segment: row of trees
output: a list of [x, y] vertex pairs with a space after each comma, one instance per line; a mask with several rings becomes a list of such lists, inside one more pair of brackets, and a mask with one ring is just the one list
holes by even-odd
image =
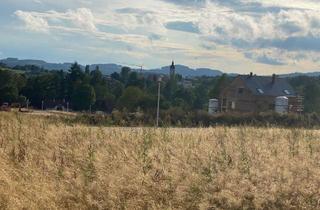
[[[48, 103], [54, 101], [61, 101], [69, 102], [71, 108], [77, 111], [89, 110], [98, 111], [102, 111], [110, 113], [115, 109], [124, 112], [135, 112], [138, 110], [154, 115], [157, 102], [157, 75], [144, 75], [132, 70], [127, 67], [122, 68], [121, 73], [114, 73], [110, 76], [106, 76], [102, 74], [98, 67], [91, 71], [88, 65], [83, 70], [79, 64], [74, 63], [68, 71], [47, 71], [35, 66], [22, 66], [16, 67], [10, 70], [0, 70], [0, 103], [6, 102], [22, 104], [28, 99], [33, 107], [38, 108], [42, 107], [42, 102]], [[164, 77], [161, 87], [161, 102], [160, 107], [164, 110], [175, 109], [185, 113], [192, 111], [203, 110], [207, 109], [208, 99], [218, 97], [220, 89], [233, 79], [225, 75], [213, 78], [207, 77], [192, 79], [193, 87], [184, 87], [181, 82], [182, 80], [181, 76], [177, 75], [171, 78]], [[304, 104], [306, 112], [315, 112], [320, 113], [320, 77], [310, 77], [302, 76], [300, 77], [290, 78], [289, 81], [297, 91], [305, 96]], [[0, 69], [6, 67], [1, 64]]]
[[[155, 111], [157, 102], [157, 90], [158, 86], [157, 79], [158, 75], [144, 75], [136, 72], [127, 67], [123, 67], [120, 73], [114, 73], [110, 76], [104, 76], [97, 66], [95, 70], [90, 70], [88, 65], [83, 70], [79, 64], [74, 63], [67, 72], [62, 71], [39, 71], [33, 67], [19, 67], [21, 70], [32, 69], [32, 74], [24, 73], [18, 73], [10, 70], [0, 71], [0, 102], [20, 102], [28, 99], [34, 108], [42, 108], [42, 102], [46, 103], [54, 101], [61, 101], [69, 102], [71, 108], [78, 111], [93, 109], [92, 110], [110, 112], [115, 109], [122, 111], [134, 112], [140, 110], [146, 113], [150, 113]], [[185, 111], [206, 109], [208, 99], [216, 96], [224, 82], [229, 79], [225, 76], [218, 78], [200, 78], [194, 81], [194, 88], [186, 88], [180, 83], [182, 79], [178, 74], [176, 77], [171, 78], [165, 77], [162, 82], [161, 97], [161, 109], [167, 109], [171, 107], [178, 107]]]

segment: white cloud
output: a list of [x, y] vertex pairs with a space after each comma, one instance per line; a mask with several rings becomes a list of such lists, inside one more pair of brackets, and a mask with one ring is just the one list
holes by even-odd
[[287, 11], [282, 9], [279, 13], [268, 13], [260, 16], [256, 16], [234, 12], [230, 13], [220, 13], [222, 14], [213, 13], [211, 9], [206, 8], [203, 13], [199, 23], [200, 29], [204, 35], [221, 42], [230, 42], [233, 40], [243, 40], [248, 42], [252, 42], [261, 39], [284, 39], [295, 36], [305, 36], [309, 34], [320, 36], [320, 14], [314, 11], [292, 10]]
[[[93, 15], [92, 11], [87, 8], [80, 8], [75, 10], [68, 10], [65, 12], [57, 12], [52, 10], [45, 12], [29, 12], [17, 11], [15, 14], [24, 21], [27, 29], [39, 32], [40, 30], [32, 22], [40, 21], [46, 24], [45, 31], [51, 31], [59, 33], [60, 32], [77, 33], [94, 37], [103, 40], [108, 40], [128, 43], [142, 47], [154, 42], [154, 40], [150, 40], [150, 36], [149, 31], [144, 29], [151, 28], [152, 31], [158, 31], [153, 29], [155, 25], [159, 24], [156, 20], [156, 18], [153, 18], [151, 13], [143, 14], [118, 14], [117, 12], [109, 11], [108, 18], [97, 17]], [[96, 26], [112, 26], [124, 29], [127, 33], [116, 34], [99, 30]], [[136, 30], [140, 27], [146, 27], [139, 30], [141, 31]]]
[[271, 65], [289, 65], [296, 66], [303, 63], [310, 61], [315, 63], [319, 63], [320, 59], [320, 54], [316, 52], [306, 52], [298, 51], [290, 52], [285, 50], [274, 48], [269, 48], [267, 49], [257, 49], [249, 50], [244, 53], [246, 58], [251, 59], [259, 63], [261, 63]]
[[40, 0], [33, 0], [33, 2], [38, 4], [42, 4], [42, 1]]
[[[250, 58], [253, 62], [261, 62], [273, 64], [295, 64], [307, 59], [315, 61], [319, 53], [315, 52], [300, 52], [303, 51], [317, 51], [318, 47], [302, 49], [301, 44], [289, 49], [287, 47], [288, 43], [280, 44], [288, 39], [299, 37], [298, 41], [306, 37], [310, 36], [320, 41], [320, 13], [315, 10], [315, 1], [309, 0], [302, 1], [292, 0], [294, 4], [284, 0], [277, 1], [273, 0], [245, 0], [233, 1], [214, 0], [210, 1], [200, 0], [204, 2], [201, 7], [189, 3], [195, 0], [180, 0], [170, 1], [148, 0], [143, 1], [137, 0], [110, 0], [106, 1], [100, 0], [91, 1], [85, 0], [66, 0], [65, 7], [58, 7], [57, 0], [41, 0], [43, 7], [53, 9], [48, 11], [41, 12], [23, 11], [19, 10], [15, 12], [16, 16], [23, 21], [27, 29], [36, 32], [49, 32], [53, 35], [62, 37], [68, 34], [79, 34], [94, 40], [98, 43], [107, 41], [114, 42], [120, 42], [124, 45], [134, 46], [135, 52], [125, 53], [132, 58], [134, 53], [142, 55], [153, 54], [164, 56], [171, 54], [183, 57], [187, 63], [190, 57], [199, 57], [209, 59], [210, 56], [215, 56], [220, 49], [219, 55], [225, 55], [225, 59], [230, 59], [225, 51], [234, 51], [238, 53], [231, 59], [237, 59], [242, 62], [249, 62], [246, 58]], [[177, 23], [170, 31], [165, 27], [170, 23]], [[278, 7], [274, 11], [265, 7]], [[115, 52], [122, 52], [124, 49], [114, 49]], [[183, 31], [189, 31], [195, 32], [187, 34]], [[193, 26], [188, 29], [186, 23]], [[175, 32], [174, 28], [181, 29]], [[175, 2], [180, 4], [173, 4], [169, 2]], [[240, 8], [244, 5], [249, 7]], [[234, 2], [234, 6], [229, 2]], [[91, 47], [100, 47], [96, 45]]]
[[15, 12], [15, 14], [18, 18], [24, 22], [27, 29], [32, 31], [39, 32], [48, 32], [49, 26], [47, 21], [43, 18], [35, 16], [28, 12], [24, 12], [20, 10], [19, 10]]
[[285, 0], [265, 0], [261, 1], [253, 0], [249, 0], [252, 2], [259, 2], [266, 6], [271, 6], [286, 7], [296, 9], [301, 9], [314, 10], [318, 10], [320, 9], [320, 5], [318, 1], [319, 0], [289, 0], [291, 1]]
[[82, 28], [89, 31], [93, 31], [93, 32], [97, 30], [95, 24], [95, 18], [92, 13], [90, 9], [86, 8], [80, 8], [76, 10], [68, 10], [64, 15], [70, 19], [74, 24], [80, 28]]
[[96, 31], [96, 27], [95, 23], [96, 19], [89, 8], [79, 8], [75, 10], [67, 10], [65, 13], [52, 10], [45, 12], [30, 12], [18, 10], [15, 13], [16, 16], [25, 22], [26, 26], [29, 30], [38, 31], [37, 26], [42, 26], [48, 30], [52, 26], [60, 26], [56, 24], [64, 25], [62, 24], [68, 24], [76, 28], [77, 28], [89, 31]]
[[275, 49], [270, 49], [266, 50], [257, 50], [253, 51], [245, 52], [245, 56], [250, 59], [255, 60], [256, 62], [265, 64], [270, 65], [285, 65], [287, 61], [286, 57], [284, 57], [282, 53], [279, 53], [279, 51]]

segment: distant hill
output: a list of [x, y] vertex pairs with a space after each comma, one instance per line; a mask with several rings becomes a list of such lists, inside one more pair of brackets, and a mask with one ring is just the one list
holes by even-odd
[[[49, 63], [45, 61], [41, 60], [36, 60], [28, 59], [22, 60], [15, 58], [0, 59], [0, 63], [3, 63], [9, 67], [13, 68], [13, 67], [17, 66], [34, 65], [49, 70], [62, 70], [66, 71], [71, 68], [72, 63]], [[222, 75], [223, 71], [206, 68], [201, 68], [193, 69], [187, 66], [183, 65], [176, 65], [176, 73], [181, 75], [184, 77], [197, 77], [204, 76], [213, 77]], [[121, 72], [122, 65], [115, 64], [110, 63], [110, 64], [90, 64], [90, 70], [94, 70], [98, 65], [101, 72], [105, 75], [109, 75], [115, 72]], [[166, 66], [156, 69], [144, 69], [142, 72], [146, 74], [169, 74], [170, 70], [170, 66]], [[278, 76], [283, 77], [289, 77], [306, 76], [315, 77], [320, 76], [320, 72], [313, 72], [305, 73], [295, 72], [297, 73], [283, 74]], [[231, 73], [230, 72], [229, 76], [236, 76], [239, 74]], [[132, 69], [139, 72], [139, 69]], [[83, 64], [81, 68], [84, 68]]]
[[298, 72], [294, 72], [296, 73], [283, 74], [279, 76], [284, 77], [292, 77], [305, 76], [314, 77], [318, 77], [320, 76], [320, 72], [310, 72], [306, 73]]
[[12, 68], [16, 66], [34, 65], [39, 67], [43, 67], [44, 69], [53, 70], [66, 70], [70, 68], [71, 64], [72, 63], [48, 63], [44, 61], [40, 60], [32, 60], [30, 59], [20, 60], [16, 58], [6, 58], [8, 59], [4, 59], [0, 60], [0, 63], [3, 63]]
[[[0, 63], [3, 63], [12, 68], [16, 66], [33, 65], [49, 70], [62, 70], [66, 71], [71, 68], [72, 63], [48, 63], [44, 61], [40, 60], [34, 60], [28, 59], [24, 60], [20, 60], [16, 58], [6, 58], [8, 59], [4, 59], [0, 60]], [[122, 67], [122, 66], [115, 64], [94, 64], [90, 65], [90, 70], [94, 70], [98, 65], [103, 74], [107, 75], [111, 74], [115, 72], [120, 72]], [[83, 64], [81, 66], [84, 68]]]
[[[193, 77], [208, 76], [212, 77], [217, 76], [219, 76], [223, 74], [224, 73], [218, 70], [214, 70], [206, 68], [193, 69], [183, 65], [176, 65], [176, 73], [181, 75], [184, 77]], [[159, 69], [152, 69], [147, 71], [148, 73], [161, 74], [169, 74], [170, 70], [170, 66], [166, 66]]]
[[91, 65], [90, 66], [90, 70], [93, 70], [97, 67], [95, 66], [99, 66], [99, 68], [104, 75], [109, 75], [115, 72], [120, 72], [122, 67], [121, 65], [113, 64], [93, 64]]
[[[24, 60], [20, 60], [16, 58], [8, 58], [0, 60], [0, 63], [3, 63], [8, 66], [12, 68], [16, 66], [33, 65], [41, 67], [48, 70], [62, 70], [67, 71], [73, 63], [48, 63], [44, 61], [40, 60], [34, 60], [28, 59]], [[181, 65], [176, 65], [176, 72], [184, 77], [208, 76], [218, 76], [224, 74], [218, 70], [214, 70], [207, 68], [192, 69], [187, 66]], [[113, 64], [92, 64], [89, 69], [94, 70], [98, 66], [102, 73], [106, 75], [109, 75], [115, 72], [120, 72], [123, 65]], [[159, 69], [143, 70], [143, 73], [150, 74], [169, 74], [170, 66], [166, 66]], [[136, 69], [137, 72], [141, 70]], [[82, 65], [83, 69], [85, 67]]]

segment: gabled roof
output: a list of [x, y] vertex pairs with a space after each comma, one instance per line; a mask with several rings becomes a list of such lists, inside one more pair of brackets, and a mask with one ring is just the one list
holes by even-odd
[[239, 78], [241, 79], [254, 95], [276, 96], [296, 96], [296, 94], [293, 88], [292, 87], [285, 78], [281, 78], [275, 77], [275, 81], [273, 83], [273, 77], [271, 76], [261, 76], [251, 75], [253, 76], [247, 75], [240, 75]]

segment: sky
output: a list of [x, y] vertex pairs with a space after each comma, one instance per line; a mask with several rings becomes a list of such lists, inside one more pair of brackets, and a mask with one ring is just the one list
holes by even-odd
[[319, 0], [169, 0], [68, 0], [61, 1], [55, 0], [0, 0], [0, 58], [13, 57], [24, 59], [28, 58], [45, 60], [49, 62], [70, 62], [77, 61], [82, 64], [105, 63], [112, 63], [132, 65], [142, 65], [146, 68], [154, 68], [169, 65], [173, 59], [178, 64], [187, 65], [194, 68], [204, 67], [221, 70], [225, 72], [268, 74], [276, 73], [303, 72], [320, 71], [320, 7]]

